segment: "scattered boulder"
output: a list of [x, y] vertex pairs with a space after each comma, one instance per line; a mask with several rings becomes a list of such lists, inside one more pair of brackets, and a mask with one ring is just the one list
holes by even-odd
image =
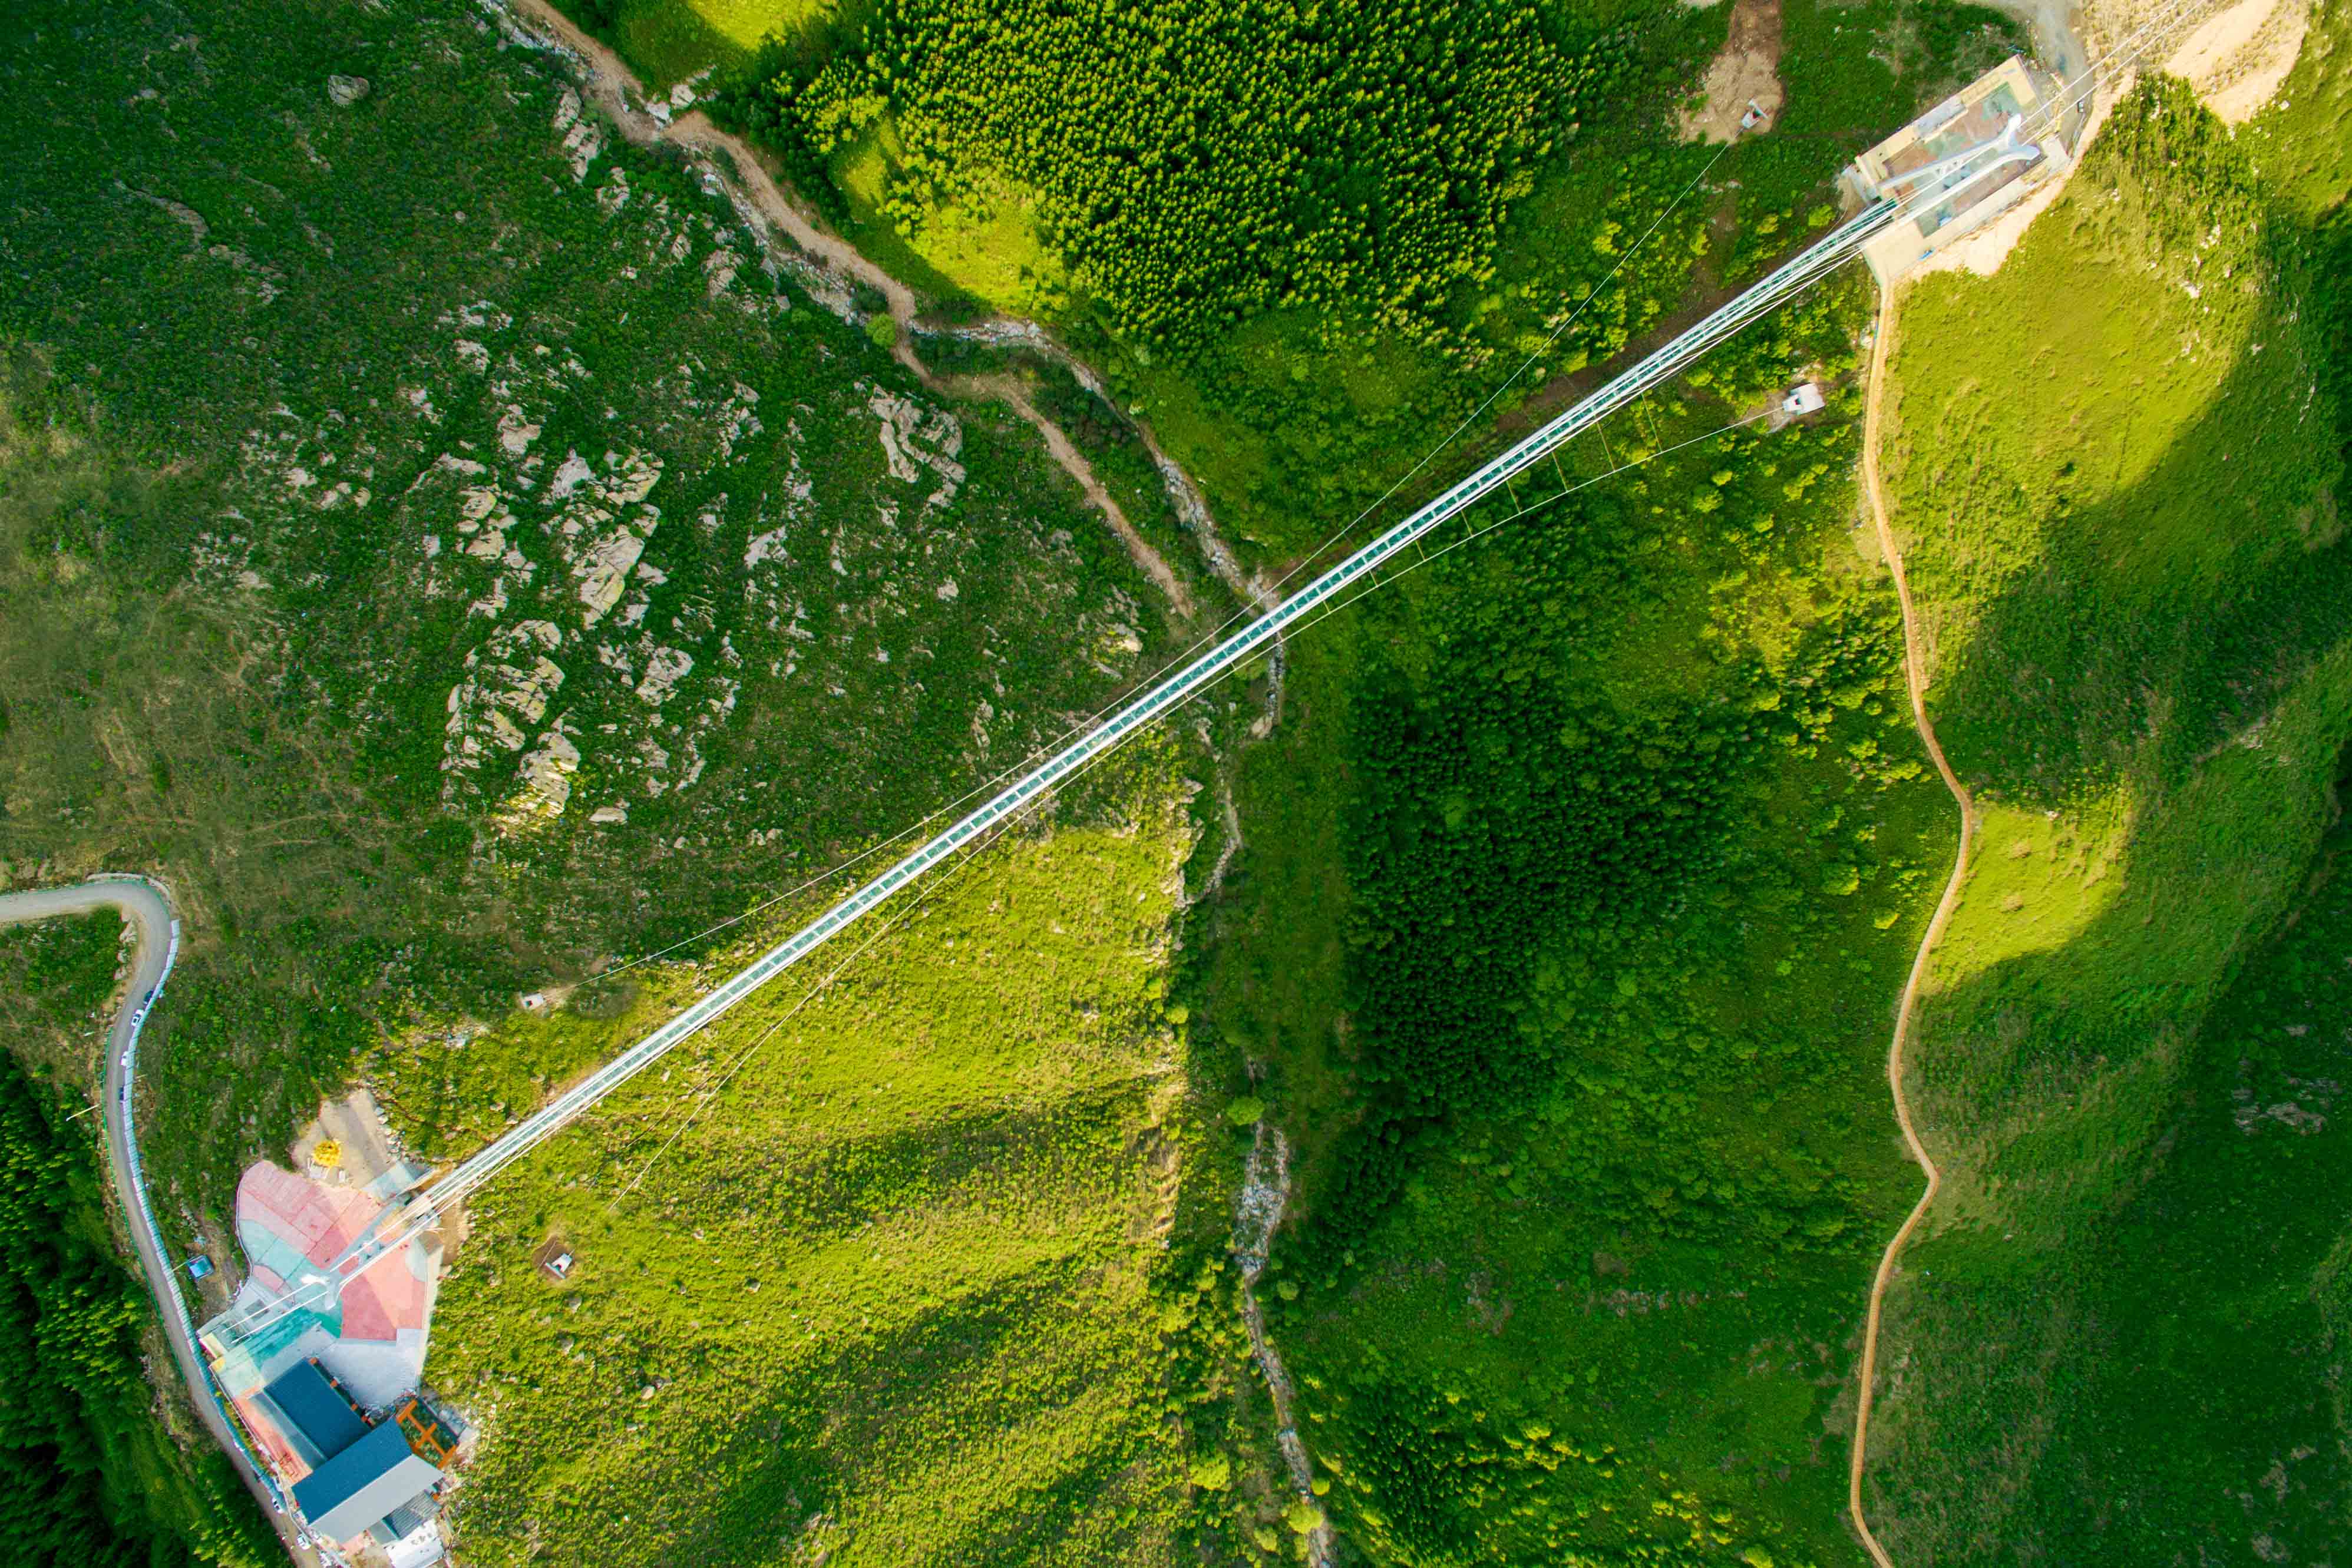
[[331, 100], [339, 107], [348, 107], [367, 97], [373, 86], [367, 78], [336, 74], [328, 78], [327, 91]]

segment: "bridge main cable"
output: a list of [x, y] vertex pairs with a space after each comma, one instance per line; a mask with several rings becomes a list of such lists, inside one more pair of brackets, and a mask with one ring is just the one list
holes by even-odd
[[386, 1253], [434, 1226], [438, 1217], [684, 1040], [709, 1026], [840, 933], [1128, 738], [1179, 707], [1414, 543], [1503, 487], [1510, 478], [1558, 451], [1604, 418], [1666, 382], [1714, 347], [1827, 276], [1906, 209], [1884, 200], [1867, 207], [1765, 277], [1320, 575], [1297, 592], [1183, 668], [1150, 687], [780, 944], [765, 952], [706, 996], [396, 1207], [329, 1266], [331, 1277], [319, 1281], [335, 1291]]

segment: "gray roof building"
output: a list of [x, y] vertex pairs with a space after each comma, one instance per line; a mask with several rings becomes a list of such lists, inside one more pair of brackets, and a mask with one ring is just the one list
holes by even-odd
[[442, 1470], [415, 1455], [397, 1425], [387, 1422], [372, 1428], [356, 1442], [331, 1458], [294, 1488], [294, 1500], [301, 1513], [320, 1534], [339, 1542], [356, 1539], [374, 1524], [431, 1490], [442, 1479]]

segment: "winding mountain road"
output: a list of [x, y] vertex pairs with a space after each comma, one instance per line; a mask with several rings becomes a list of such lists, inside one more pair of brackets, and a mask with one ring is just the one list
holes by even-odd
[[131, 1109], [138, 1037], [146, 1017], [168, 977], [177, 950], [178, 925], [159, 885], [141, 877], [110, 877], [68, 886], [0, 894], [0, 927], [110, 909], [119, 912], [135, 934], [135, 958], [121, 1009], [108, 1036], [103, 1092], [105, 1138], [110, 1176], [126, 1215], [130, 1232], [178, 1368], [196, 1414], [222, 1448], [295, 1561], [307, 1566], [319, 1562], [279, 1504], [274, 1487], [236, 1430], [212, 1385], [195, 1342], [194, 1327], [148, 1205]]

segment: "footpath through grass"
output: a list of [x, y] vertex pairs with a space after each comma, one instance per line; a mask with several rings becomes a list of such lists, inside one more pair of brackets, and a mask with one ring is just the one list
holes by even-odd
[[[1855, 516], [1856, 359], [1867, 299], [1834, 287], [1617, 422], [1571, 456], [1571, 481], [1703, 437], [1802, 372], [1831, 384], [1831, 409], [1805, 427], [1705, 440], [1454, 554], [1295, 644], [1283, 727], [1246, 764], [1241, 806], [1250, 842], [1206, 931], [1200, 1014], [1265, 1073], [1260, 1093], [1301, 1147], [1297, 1228], [1276, 1249], [1267, 1297], [1275, 1336], [1302, 1380], [1303, 1432], [1342, 1539], [1374, 1563], [1806, 1563], [1859, 1560], [1839, 1518], [1858, 1318], [1876, 1250], [1916, 1191], [1895, 1141], [1881, 1074], [1893, 998], [1951, 854], [1948, 808], [1909, 731], [1894, 601]], [[1806, 139], [1748, 143], [1718, 168], [1740, 179], [1663, 230], [1658, 263], [1630, 270], [1631, 310], [1602, 296], [1596, 356], [1672, 308], [1686, 286], [1731, 287], [1823, 220], [1822, 183], [1846, 153], [1913, 108], [1871, 55], [1916, 13], [1807, 10], [1792, 24], [1790, 80], [1824, 82]], [[1573, 298], [1581, 244], [1607, 259], [1648, 221], [1621, 220], [1612, 191], [1655, 190], [1652, 214], [1704, 159], [1659, 147], [1654, 121], [1591, 125], [1556, 183], [1538, 183], [1498, 261], [1515, 300]], [[1263, 370], [1263, 418], [1283, 425], [1300, 400], [1373, 384], [1341, 359], [1288, 371], [1267, 322], [1161, 379], [1171, 384], [1247, 346]], [[1260, 478], [1270, 506], [1286, 473], [1323, 516], [1368, 469], [1339, 449], [1317, 471], [1270, 465]], [[1349, 438], [1370, 445], [1439, 423], [1416, 393], [1363, 414]], [[1538, 264], [1513, 276], [1515, 245]]]
[[1948, 1186], [1890, 1301], [1884, 1424], [1871, 1472], [1873, 1523], [1899, 1561], [2318, 1562], [2347, 1538], [2341, 1203], [2332, 1197], [2345, 1134], [2323, 1109], [2346, 1065], [2330, 968], [2341, 972], [2340, 783], [2352, 720], [2352, 560], [2344, 542], [2347, 304], [2341, 215], [2312, 227], [2314, 181], [2348, 182], [2336, 75], [2347, 18], [2339, 4], [2316, 16], [2311, 53], [2269, 116], [2233, 138], [2174, 82], [2151, 82], [2121, 106], [2072, 188], [1990, 281], [1938, 276], [1908, 297], [1893, 371], [1890, 489], [1937, 660], [1930, 706], [1948, 752], [1986, 807], [1983, 840], [1924, 1000], [1913, 1092]]

